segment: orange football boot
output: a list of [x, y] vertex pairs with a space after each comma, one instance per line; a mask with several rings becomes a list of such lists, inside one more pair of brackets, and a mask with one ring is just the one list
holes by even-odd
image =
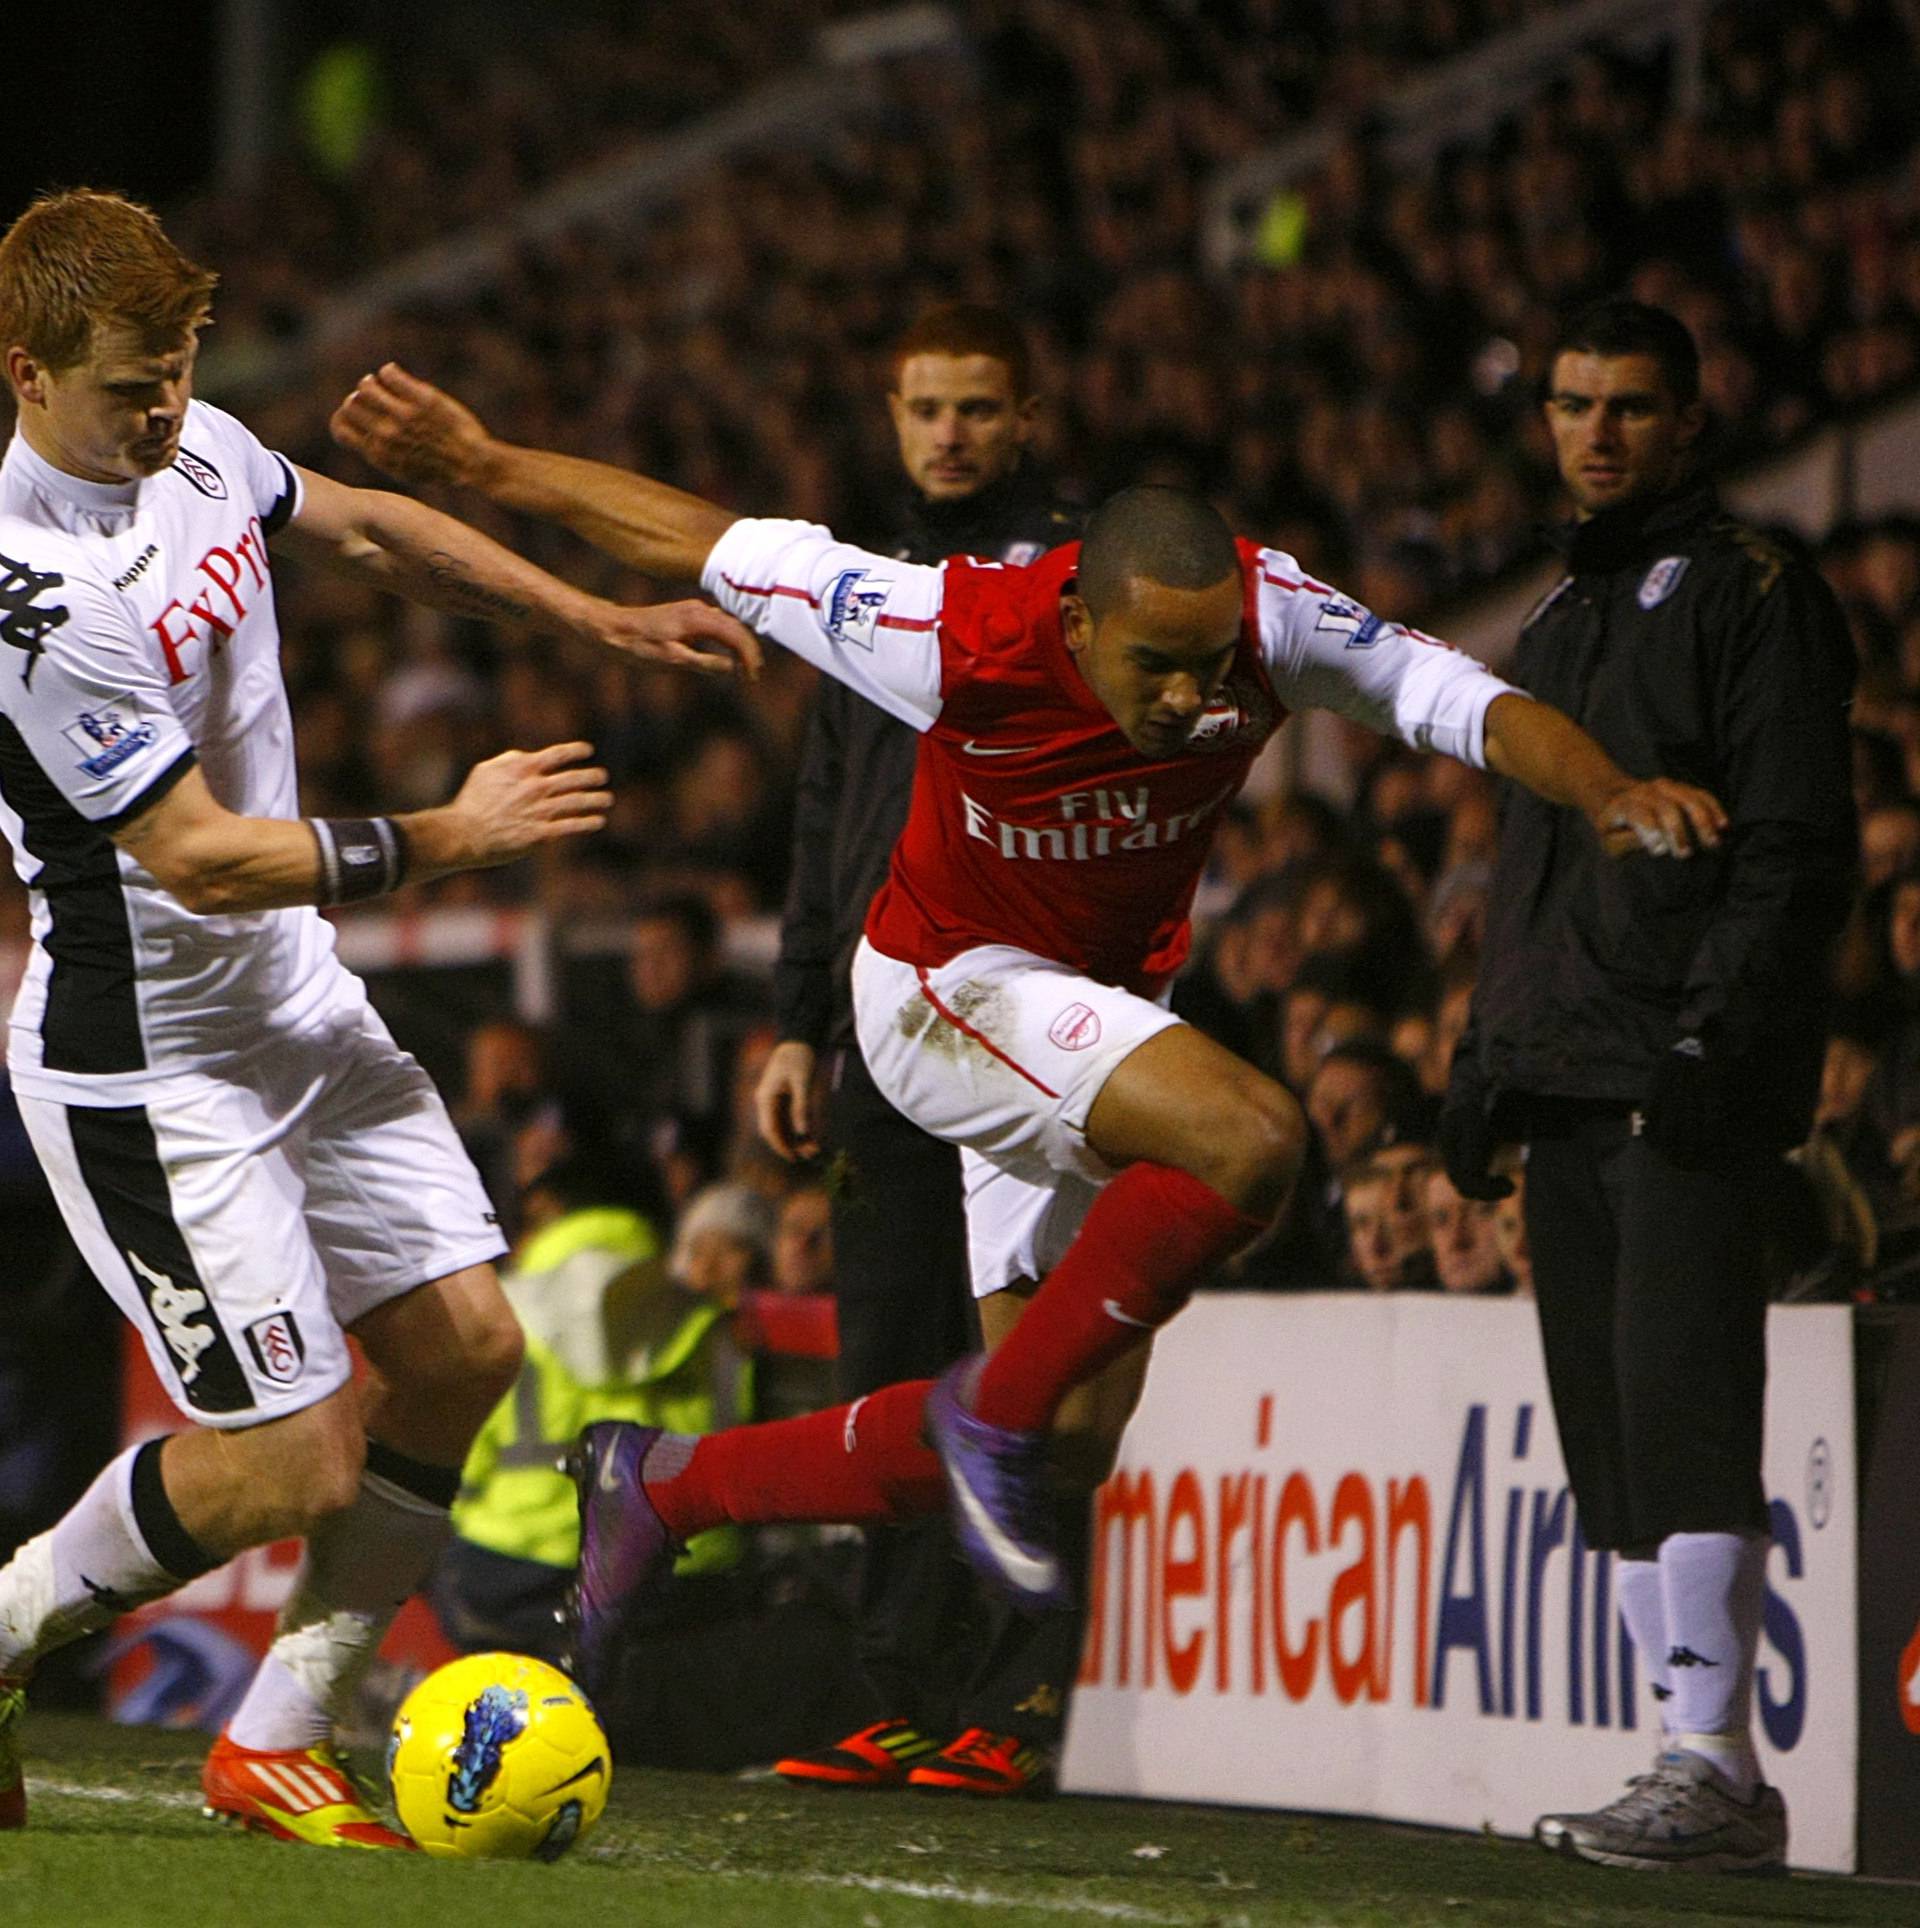
[[302, 1750], [253, 1750], [238, 1746], [223, 1732], [203, 1766], [204, 1814], [214, 1819], [265, 1833], [277, 1839], [334, 1847], [419, 1851], [411, 1839], [385, 1826], [368, 1809], [328, 1744]]

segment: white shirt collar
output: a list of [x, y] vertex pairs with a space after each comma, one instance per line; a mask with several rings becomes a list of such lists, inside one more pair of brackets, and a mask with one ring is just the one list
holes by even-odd
[[17, 429], [6, 451], [5, 465], [34, 488], [55, 500], [94, 514], [130, 513], [137, 508], [142, 483], [139, 479], [121, 483], [100, 483], [77, 477], [53, 465], [36, 452]]

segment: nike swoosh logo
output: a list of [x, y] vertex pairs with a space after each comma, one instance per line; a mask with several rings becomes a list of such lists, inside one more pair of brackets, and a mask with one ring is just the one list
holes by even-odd
[[598, 1481], [599, 1490], [611, 1493], [617, 1492], [622, 1488], [616, 1459], [612, 1454], [602, 1464]]
[[964, 1480], [957, 1477], [949, 1481], [966, 1519], [986, 1544], [996, 1564], [1011, 1582], [1024, 1592], [1039, 1594], [1051, 1591], [1057, 1583], [1056, 1562], [1027, 1555], [999, 1526]]
[[1110, 1298], [1103, 1301], [1103, 1311], [1116, 1322], [1138, 1329], [1147, 1330], [1155, 1329], [1151, 1322], [1133, 1317], [1122, 1310], [1114, 1299]]
[[1037, 746], [1024, 744], [1005, 747], [994, 747], [982, 746], [970, 737], [961, 745], [965, 753], [979, 757], [992, 757], [1019, 754]]

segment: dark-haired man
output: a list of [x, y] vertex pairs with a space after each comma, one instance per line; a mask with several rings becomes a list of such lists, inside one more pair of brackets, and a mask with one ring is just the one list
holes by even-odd
[[[1177, 488], [1130, 488], [1100, 507], [1084, 538], [1021, 568], [954, 557], [938, 569], [881, 558], [804, 522], [743, 518], [654, 481], [559, 455], [492, 444], [483, 459], [521, 506], [558, 517], [659, 579], [699, 577], [723, 605], [922, 732], [910, 815], [853, 966], [861, 1052], [882, 1092], [925, 1129], [962, 1145], [973, 1270], [1030, 1302], [990, 1355], [927, 1382], [891, 1386], [844, 1409], [695, 1443], [632, 1428], [590, 1428], [580, 1456], [585, 1538], [575, 1601], [579, 1657], [590, 1676], [604, 1666], [626, 1597], [656, 1570], [671, 1540], [719, 1518], [893, 1519], [934, 1506], [945, 1480], [957, 1532], [975, 1564], [1015, 1599], [1044, 1608], [1064, 1592], [1046, 1518], [1048, 1432], [1070, 1392], [1112, 1370], [1088, 1420], [1103, 1451], [1136, 1383], [1151, 1333], [1179, 1310], [1197, 1281], [1264, 1228], [1293, 1185], [1307, 1131], [1292, 1096], [1167, 1011], [1160, 996], [1188, 950], [1188, 912], [1216, 819], [1288, 708], [1315, 704], [1507, 773], [1580, 811], [1608, 845], [1687, 852], [1718, 837], [1719, 806], [1691, 785], [1634, 782], [1561, 715], [1514, 693], [1466, 657], [1368, 613], [1275, 552], [1236, 542], [1209, 503]], [[359, 391], [377, 416], [380, 376]]]
[[1587, 1543], [1616, 1551], [1620, 1608], [1652, 1675], [1667, 1737], [1655, 1769], [1598, 1812], [1543, 1816], [1536, 1837], [1552, 1849], [1610, 1865], [1752, 1871], [1783, 1863], [1787, 1823], [1778, 1792], [1762, 1783], [1749, 1729], [1770, 1520], [1761, 1479], [1766, 1206], [1782, 1149], [1805, 1139], [1821, 1072], [1826, 952], [1849, 903], [1855, 847], [1846, 719], [1853, 660], [1839, 607], [1812, 568], [1731, 519], [1691, 470], [1704, 419], [1692, 337], [1664, 311], [1620, 300], [1584, 312], [1565, 333], [1551, 362], [1544, 407], [1576, 518], [1567, 535], [1567, 575], [1528, 620], [1513, 664], [1518, 682], [1581, 721], [1616, 757], [1710, 789], [1727, 801], [1731, 829], [1721, 848], [1686, 866], [1599, 862], [1538, 799], [1508, 785], [1482, 970], [1442, 1117], [1441, 1141], [1453, 1184], [1469, 1198], [1497, 1199], [1512, 1187], [1492, 1166], [1503, 1139], [1527, 1143], [1525, 1211], [1549, 1379], [1566, 1463]]

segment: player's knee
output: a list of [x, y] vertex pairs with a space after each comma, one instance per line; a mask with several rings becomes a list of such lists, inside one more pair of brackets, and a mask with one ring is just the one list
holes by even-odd
[[1307, 1125], [1299, 1104], [1281, 1085], [1262, 1078], [1247, 1080], [1221, 1108], [1214, 1148], [1215, 1169], [1208, 1182], [1242, 1211], [1262, 1218], [1277, 1213], [1288, 1196], [1306, 1153]]
[[510, 1308], [503, 1302], [472, 1331], [464, 1351], [462, 1377], [476, 1402], [489, 1412], [511, 1390], [521, 1371], [525, 1356], [525, 1335]]

